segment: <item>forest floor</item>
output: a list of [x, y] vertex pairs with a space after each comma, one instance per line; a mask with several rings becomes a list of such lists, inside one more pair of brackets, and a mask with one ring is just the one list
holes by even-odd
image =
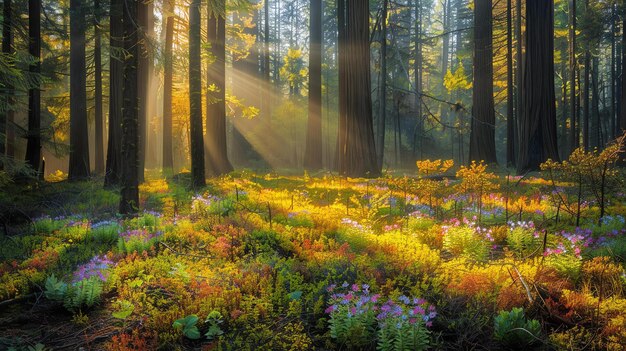
[[79, 183], [49, 182], [31, 186], [8, 186], [0, 195], [0, 350], [130, 350], [181, 349], [268, 350], [351, 349], [355, 350], [494, 349], [624, 350], [626, 343], [626, 278], [624, 264], [626, 257], [626, 196], [622, 190], [610, 192], [606, 216], [599, 222], [599, 209], [591, 190], [578, 199], [575, 184], [554, 184], [538, 175], [521, 178], [475, 172], [460, 178], [390, 176], [377, 179], [348, 179], [331, 175], [315, 177], [238, 172], [213, 180], [200, 192], [188, 190], [188, 175], [165, 178], [154, 172], [140, 188], [142, 213], [134, 219], [117, 218], [118, 192], [103, 189], [99, 180]]

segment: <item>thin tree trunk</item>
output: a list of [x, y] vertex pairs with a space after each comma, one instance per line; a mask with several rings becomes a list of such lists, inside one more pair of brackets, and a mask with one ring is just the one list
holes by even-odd
[[163, 152], [162, 169], [173, 170], [173, 152], [172, 141], [173, 137], [172, 126], [172, 99], [173, 77], [173, 62], [172, 51], [174, 31], [174, 12], [175, 0], [167, 0], [165, 37], [164, 60], [164, 82], [163, 115], [162, 154]]
[[511, 0], [507, 0], [507, 10], [506, 14], [507, 26], [507, 140], [506, 144], [507, 166], [515, 166], [515, 126], [516, 124], [514, 112], [514, 101], [513, 68], [512, 25], [512, 7]]
[[136, 28], [138, 7], [141, 0], [123, 0], [124, 15], [123, 19], [124, 49], [129, 54], [125, 56], [124, 67], [123, 100], [122, 117], [121, 154], [122, 158], [121, 165], [121, 197], [119, 211], [123, 216], [135, 216], [139, 210], [138, 171], [139, 157], [138, 153], [139, 135], [138, 126], [139, 122], [138, 109], [138, 76], [137, 71], [139, 51], [138, 33]]
[[190, 113], [191, 162], [192, 180], [194, 187], [199, 188], [205, 186], [204, 144], [203, 139], [202, 106], [202, 89], [201, 66], [201, 17], [200, 12], [201, 0], [193, 0], [189, 8], [189, 89]]
[[622, 48], [621, 77], [621, 102], [620, 117], [620, 121], [619, 125], [622, 132], [626, 131], [626, 69], [626, 16], [624, 16], [622, 24]]
[[[583, 79], [584, 81], [582, 103], [584, 104], [583, 107], [583, 146], [585, 150], [589, 150], [590, 137], [589, 133], [590, 127], [590, 103], [589, 99], [590, 87], [591, 59], [591, 55], [587, 46], [585, 51], [584, 62], [584, 75]], [[585, 10], [588, 10], [589, 0], [585, 0]]]
[[384, 159], [386, 123], [387, 97], [387, 27], [388, 5], [388, 0], [383, 0], [382, 18], [380, 23], [381, 27], [380, 52], [380, 77], [378, 89], [378, 104], [379, 102], [377, 137], [377, 156], [378, 168], [382, 169]]
[[124, 28], [123, 24], [124, 8], [124, 0], [111, 0], [110, 5], [110, 70], [109, 75], [110, 79], [109, 84], [109, 120], [106, 167], [105, 178], [105, 187], [111, 187], [121, 183], [121, 170], [122, 166], [121, 145], [122, 132], [121, 125], [123, 117], [122, 110], [124, 102], [123, 88], [125, 84], [124, 79], [124, 60], [122, 50], [124, 46]]
[[414, 74], [415, 88], [416, 93], [415, 96], [415, 101], [417, 116], [417, 120], [413, 138], [413, 157], [416, 158], [417, 136], [419, 136], [420, 140], [423, 138], [423, 127], [422, 104], [421, 96], [422, 92], [422, 79], [423, 81], [422, 72], [422, 46], [421, 42], [422, 20], [421, 0], [416, 0], [415, 7], [415, 15], [416, 19], [415, 24], [415, 36], [414, 40], [415, 44]]
[[616, 99], [616, 88], [617, 84], [616, 77], [616, 44], [615, 40], [616, 26], [616, 13], [615, 8], [616, 4], [612, 4], [611, 11], [611, 33], [610, 37], [611, 47], [611, 56], [610, 63], [611, 67], [610, 78], [610, 97], [610, 121], [609, 125], [610, 129], [609, 137], [611, 140], [615, 139], [617, 134], [616, 125]]
[[318, 0], [310, 0], [310, 35], [309, 68], [309, 89], [308, 112], [308, 120], [306, 146], [304, 160], [304, 168], [311, 170], [317, 170], [322, 168], [322, 34], [322, 2]]
[[591, 102], [591, 109], [592, 115], [590, 135], [590, 147], [593, 148], [600, 147], [601, 141], [601, 124], [599, 106], [600, 102], [599, 95], [599, 84], [598, 79], [599, 71], [599, 61], [597, 56], [594, 56], [592, 60], [591, 83], [591, 93], [592, 97]]
[[269, 10], [269, 0], [265, 0], [264, 7], [264, 37], [263, 60], [263, 68], [264, 82], [265, 86], [263, 88], [263, 112], [266, 118], [267, 124], [271, 123], [271, 113], [272, 104], [271, 85], [270, 54], [270, 27], [269, 23], [270, 19]]
[[522, 28], [523, 24], [522, 11], [522, 4], [521, 0], [516, 0], [516, 24], [515, 28], [516, 46], [516, 74], [515, 78], [516, 90], [516, 106], [515, 104], [516, 126], [514, 135], [515, 161], [515, 166], [517, 166], [519, 155], [519, 124], [521, 116], [522, 104], [521, 94], [522, 88], [523, 64], [523, 43]]
[[[29, 103], [28, 126], [26, 158], [26, 162], [34, 170], [40, 172], [41, 158], [40, 103], [40, 87], [38, 82], [37, 86], [29, 88]], [[39, 75], [41, 68], [40, 55], [41, 49], [40, 24], [41, 0], [29, 0], [29, 53], [33, 58], [34, 62], [29, 65], [29, 72], [33, 75]], [[39, 76], [36, 81], [39, 82]]]
[[103, 118], [102, 69], [101, 46], [100, 14], [101, 14], [100, 0], [94, 0], [94, 29], [95, 33], [94, 54], [95, 76], [95, 95], [94, 97], [95, 103], [95, 174], [101, 174], [104, 172], [103, 127]]
[[576, 58], [576, 0], [570, 0], [569, 19], [569, 53], [570, 79], [570, 103], [571, 101], [570, 110], [570, 150], [572, 151], [579, 147], [578, 121], [577, 94], [577, 83], [576, 79], [577, 75]]
[[567, 126], [568, 108], [567, 79], [567, 44], [563, 42], [563, 46], [561, 50], [562, 60], [561, 68], [562, 82], [562, 92], [561, 99], [562, 97], [561, 118], [561, 130], [559, 142], [559, 148], [561, 152], [561, 158], [565, 160], [568, 156], [568, 138], [567, 133], [568, 131]]
[[520, 150], [517, 168], [520, 174], [533, 170], [538, 170], [540, 164], [548, 159], [559, 161], [559, 156], [557, 142], [554, 76], [554, 8], [553, 0], [531, 1], [526, 4], [527, 33], [526, 38], [526, 55], [522, 94], [522, 112], [520, 120]]
[[207, 147], [206, 151], [206, 155], [208, 174], [216, 176], [231, 172], [233, 168], [227, 156], [226, 123], [226, 93], [225, 78], [226, 74], [225, 57], [225, 14], [209, 10], [208, 19], [208, 38], [210, 45], [211, 56], [215, 58], [214, 62], [208, 67], [208, 84], [214, 84], [217, 90], [207, 92], [207, 104], [206, 133], [205, 142]]
[[346, 0], [337, 0], [338, 28], [338, 92], [339, 104], [338, 108], [339, 114], [338, 118], [339, 122], [337, 139], [336, 154], [335, 162], [336, 162], [338, 172], [343, 175], [346, 171], [344, 158], [345, 152], [347, 115], [346, 114], [347, 107], [346, 102], [346, 63], [346, 19], [347, 15]]

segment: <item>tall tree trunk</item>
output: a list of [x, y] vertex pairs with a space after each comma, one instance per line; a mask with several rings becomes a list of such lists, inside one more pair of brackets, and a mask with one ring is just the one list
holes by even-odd
[[495, 147], [495, 113], [493, 95], [492, 15], [492, 0], [484, 0], [475, 2], [474, 11], [474, 75], [473, 102], [470, 139], [469, 159], [473, 161], [484, 161], [488, 163], [497, 163]]
[[568, 110], [568, 100], [567, 87], [568, 83], [567, 76], [568, 69], [567, 64], [567, 44], [563, 43], [561, 50], [561, 65], [562, 87], [562, 92], [561, 97], [562, 101], [561, 114], [561, 120], [560, 124], [561, 128], [559, 143], [559, 147], [561, 154], [561, 159], [566, 159], [569, 154], [567, 150], [569, 141], [568, 138], [567, 119], [569, 111]]
[[[208, 174], [216, 176], [231, 172], [233, 168], [227, 156], [226, 125], [226, 111], [225, 107], [226, 95], [225, 76], [226, 72], [225, 59], [225, 13], [218, 13], [209, 6], [208, 23], [208, 40], [210, 44], [210, 49], [211, 57], [215, 58], [214, 62], [208, 67], [208, 83], [215, 85], [217, 91], [208, 91], [207, 104], [206, 131], [205, 141], [206, 145], [206, 157]], [[222, 0], [222, 7], [224, 3]]]
[[136, 28], [138, 7], [141, 0], [123, 0], [123, 28], [124, 48], [127, 54], [124, 59], [123, 96], [121, 148], [121, 197], [119, 211], [122, 215], [131, 216], [136, 215], [139, 209], [138, 172], [139, 157], [138, 153], [139, 135], [138, 126], [139, 122], [138, 109], [138, 77], [137, 72], [139, 49], [138, 33]]
[[621, 76], [621, 94], [620, 101], [621, 99], [620, 120], [619, 126], [622, 133], [626, 130], [626, 69], [626, 16], [624, 16], [622, 24], [622, 43]]
[[590, 136], [590, 147], [593, 148], [600, 147], [601, 141], [601, 126], [599, 106], [600, 102], [599, 91], [599, 84], [598, 79], [599, 71], [599, 61], [597, 56], [594, 56], [592, 60], [591, 83], [591, 93], [592, 97], [591, 102], [591, 113]]
[[272, 99], [271, 90], [271, 85], [270, 54], [270, 29], [269, 0], [265, 0], [264, 7], [264, 25], [263, 70], [264, 81], [265, 85], [263, 89], [263, 104], [262, 108], [263, 112], [266, 117], [266, 121], [269, 125], [271, 118]]
[[611, 55], [610, 63], [611, 67], [610, 72], [610, 119], [609, 123], [610, 131], [608, 136], [610, 140], [616, 139], [616, 99], [616, 88], [617, 84], [616, 77], [616, 44], [615, 40], [616, 26], [616, 12], [615, 10], [616, 4], [611, 4], [611, 27], [610, 31]]
[[549, 158], [558, 162], [559, 156], [557, 143], [554, 74], [554, 5], [553, 0], [531, 1], [526, 4], [527, 31], [526, 36], [526, 58], [522, 86], [522, 113], [519, 120], [520, 142], [520, 150], [517, 168], [519, 173], [539, 169], [539, 165]]
[[[29, 89], [29, 102], [28, 127], [26, 157], [26, 162], [34, 170], [39, 172], [41, 163], [41, 133], [40, 128], [41, 124], [40, 101], [40, 87], [38, 82], [37, 85]], [[34, 62], [29, 65], [29, 72], [34, 75], [39, 75], [41, 68], [40, 56], [41, 48], [40, 24], [41, 0], [29, 0], [29, 53], [33, 58]], [[39, 82], [39, 76], [36, 81]]]
[[[443, 27], [443, 34], [441, 71], [442, 93], [442, 99], [447, 101], [448, 97], [447, 88], [443, 85], [448, 68], [449, 56], [449, 48], [450, 36], [449, 34], [451, 26], [452, 0], [444, 0]], [[448, 120], [449, 112], [449, 106], [445, 103], [441, 103], [441, 120], [452, 125], [454, 124], [453, 117]], [[454, 142], [453, 142], [456, 132], [454, 128], [449, 128], [451, 152], [451, 158], [454, 159]]]
[[192, 0], [189, 9], [189, 88], [190, 110], [190, 128], [191, 150], [191, 166], [193, 186], [197, 188], [205, 186], [204, 146], [203, 139], [202, 104], [201, 52], [201, 17], [200, 12], [201, 0]]
[[[422, 104], [421, 96], [422, 94], [422, 83], [423, 79], [422, 72], [423, 72], [422, 65], [422, 45], [421, 41], [422, 23], [422, 17], [421, 0], [416, 0], [415, 7], [415, 36], [414, 40], [415, 52], [414, 66], [415, 96], [415, 101], [417, 120], [413, 138], [413, 157], [416, 158], [417, 140], [418, 135], [421, 141], [423, 137], [423, 127]], [[420, 152], [424, 152], [423, 151], [420, 147]]]
[[347, 15], [346, 0], [337, 0], [338, 46], [338, 97], [339, 103], [338, 110], [339, 114], [338, 119], [338, 130], [335, 160], [337, 171], [342, 174], [347, 170], [344, 169], [345, 163], [344, 158], [345, 152], [347, 115], [346, 114], [346, 63], [346, 19]]
[[308, 120], [306, 144], [304, 160], [304, 165], [305, 169], [314, 170], [322, 169], [322, 63], [322, 2], [318, 0], [310, 0], [310, 39], [309, 62], [309, 89], [308, 112]]
[[139, 25], [138, 32], [138, 38], [140, 45], [137, 71], [138, 79], [138, 116], [139, 120], [138, 131], [139, 138], [138, 153], [138, 180], [141, 184], [144, 180], [144, 175], [146, 156], [147, 135], [148, 115], [149, 68], [150, 62], [147, 32], [150, 7], [146, 1], [140, 0], [137, 15], [138, 19], [137, 24]]
[[349, 177], [376, 177], [381, 174], [377, 164], [373, 128], [371, 94], [369, 35], [369, 0], [347, 0], [346, 33], [345, 47], [343, 51], [345, 67], [345, 99], [339, 103], [345, 105], [346, 116], [345, 131], [339, 131], [346, 136], [344, 143], [341, 147], [342, 153], [340, 169]]
[[507, 30], [507, 125], [507, 139], [506, 144], [507, 166], [515, 166], [515, 138], [516, 124], [514, 112], [514, 105], [513, 64], [513, 52], [512, 39], [513, 35], [512, 30], [512, 7], [511, 0], [507, 0], [506, 20]]
[[174, 12], [175, 0], [167, 0], [165, 37], [164, 60], [164, 82], [163, 115], [162, 154], [163, 152], [162, 169], [173, 170], [173, 153], [172, 140], [173, 136], [172, 129], [172, 99], [173, 77], [173, 61], [172, 52], [174, 29]]
[[101, 45], [101, 36], [100, 21], [101, 9], [100, 0], [94, 0], [94, 30], [95, 34], [94, 45], [94, 56], [95, 76], [94, 80], [95, 88], [95, 95], [94, 97], [95, 103], [95, 174], [101, 174], [104, 172], [103, 127], [103, 119], [102, 68]]
[[388, 0], [383, 0], [382, 16], [380, 24], [381, 25], [380, 52], [380, 74], [378, 90], [378, 102], [379, 104], [377, 133], [377, 160], [379, 169], [382, 169], [384, 158], [386, 125], [387, 95], [387, 27], [388, 5]]
[[570, 150], [572, 151], [579, 147], [578, 117], [577, 98], [577, 89], [576, 91], [577, 84], [576, 80], [577, 74], [576, 49], [576, 0], [570, 0], [569, 11], [569, 55], [570, 77]]
[[[582, 135], [583, 141], [583, 146], [585, 150], [589, 150], [590, 137], [589, 133], [590, 129], [590, 103], [589, 99], [590, 91], [591, 58], [591, 55], [588, 47], [590, 43], [586, 43], [586, 46], [584, 58], [584, 75], [583, 79], [584, 81], [582, 101], [583, 105], [583, 131]], [[589, 0], [585, 0], [585, 11], [587, 11], [589, 6]]]
[[90, 177], [90, 164], [89, 157], [86, 90], [86, 63], [85, 54], [86, 38], [85, 34], [86, 26], [86, 14], [85, 7], [82, 0], [70, 0], [70, 112], [70, 147], [68, 180], [80, 180]]
[[[13, 121], [13, 103], [12, 98], [13, 92], [13, 88], [8, 81], [4, 94], [5, 97], [4, 102], [6, 109], [0, 116], [0, 171], [5, 168], [4, 162], [2, 158], [4, 156], [13, 157], [13, 154], [9, 154], [9, 130], [12, 130], [12, 126], [8, 127]], [[2, 49], [2, 53], [7, 56], [12, 55], [12, 7], [11, 0], [4, 0], [3, 6]]]
[[516, 0], [515, 8], [516, 8], [515, 34], [516, 40], [516, 57], [515, 61], [516, 66], [515, 73], [516, 96], [515, 107], [515, 118], [516, 126], [514, 134], [514, 146], [515, 162], [514, 166], [517, 166], [519, 155], [519, 122], [521, 117], [522, 103], [521, 95], [522, 87], [523, 63], [523, 39], [522, 28], [523, 24], [522, 9], [522, 0]]
[[124, 28], [123, 24], [124, 8], [124, 0], [111, 0], [110, 5], [110, 55], [109, 64], [110, 70], [109, 75], [110, 79], [109, 84], [109, 118], [106, 167], [105, 176], [105, 187], [111, 187], [120, 184], [122, 175], [121, 171], [122, 167], [121, 143], [122, 133], [121, 125], [123, 116], [122, 109], [124, 101], [123, 88], [125, 84], [124, 77], [124, 60], [122, 51], [124, 47]]

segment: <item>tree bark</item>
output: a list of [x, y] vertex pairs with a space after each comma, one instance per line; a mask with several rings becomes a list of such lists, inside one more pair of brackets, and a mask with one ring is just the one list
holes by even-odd
[[86, 26], [86, 17], [85, 5], [82, 0], [70, 0], [70, 118], [70, 147], [68, 180], [81, 180], [90, 177], [90, 168], [88, 138], [86, 86], [86, 63], [85, 54], [86, 38], [85, 34]]
[[622, 67], [621, 72], [621, 99], [620, 97], [621, 102], [620, 117], [620, 121], [619, 125], [622, 133], [626, 130], [626, 72], [626, 16], [624, 16], [622, 24], [622, 58], [621, 63]]
[[140, 0], [137, 15], [139, 28], [137, 28], [139, 45], [139, 54], [137, 70], [138, 80], [137, 86], [138, 90], [138, 99], [139, 103], [138, 110], [138, 116], [139, 120], [138, 131], [139, 138], [138, 151], [139, 162], [138, 167], [138, 177], [139, 183], [143, 183], [145, 174], [146, 151], [147, 139], [148, 111], [149, 75], [150, 58], [147, 31], [149, 19], [149, 13], [150, 7], [146, 1]]
[[173, 136], [172, 129], [172, 99], [173, 77], [173, 60], [172, 53], [174, 25], [174, 12], [175, 0], [167, 0], [165, 37], [164, 60], [164, 86], [163, 109], [163, 124], [162, 147], [163, 158], [162, 163], [162, 169], [173, 170], [173, 153], [172, 140]]
[[381, 25], [380, 52], [380, 74], [378, 90], [378, 101], [379, 105], [377, 133], [377, 156], [378, 168], [382, 170], [384, 158], [385, 144], [386, 121], [387, 99], [387, 27], [388, 5], [388, 0], [383, 0], [382, 16], [380, 24]]
[[201, 67], [201, 17], [200, 12], [201, 0], [193, 0], [190, 5], [189, 10], [189, 88], [190, 110], [190, 127], [191, 149], [191, 169], [193, 186], [197, 188], [205, 186], [204, 144], [203, 139], [202, 106], [202, 90]]
[[578, 117], [577, 98], [577, 89], [576, 91], [577, 84], [576, 79], [577, 75], [576, 48], [576, 0], [570, 0], [569, 21], [569, 55], [570, 77], [570, 150], [572, 151], [579, 147]]
[[309, 86], [308, 117], [307, 134], [304, 161], [304, 168], [310, 170], [318, 170], [322, 168], [322, 63], [322, 2], [318, 0], [310, 0], [310, 39], [309, 62]]
[[94, 0], [94, 23], [95, 39], [94, 48], [95, 84], [94, 109], [95, 107], [95, 174], [101, 174], [104, 172], [103, 127], [102, 74], [101, 45], [101, 38], [100, 19], [101, 11], [100, 0]]
[[141, 0], [122, 0], [124, 5], [123, 30], [124, 48], [128, 55], [125, 56], [124, 65], [123, 100], [122, 119], [121, 154], [122, 158], [121, 165], [121, 197], [119, 211], [122, 215], [132, 216], [137, 214], [139, 205], [138, 176], [138, 165], [139, 161], [138, 148], [139, 141], [138, 130], [138, 78], [137, 71], [139, 51], [138, 35], [136, 27], [138, 7]]
[[338, 110], [339, 114], [338, 119], [338, 130], [335, 161], [337, 171], [342, 174], [345, 173], [344, 166], [344, 150], [346, 139], [346, 122], [347, 118], [346, 113], [346, 52], [346, 17], [347, 15], [346, 0], [337, 0], [337, 5], [338, 41], [338, 97], [339, 102]]
[[599, 93], [599, 84], [598, 79], [599, 71], [599, 61], [597, 56], [594, 56], [592, 60], [591, 83], [591, 104], [590, 145], [591, 148], [596, 148], [601, 146], [601, 126], [599, 106], [600, 102]]
[[121, 183], [121, 172], [122, 166], [121, 145], [122, 131], [121, 127], [122, 119], [122, 109], [124, 101], [123, 88], [125, 84], [124, 79], [124, 60], [122, 50], [124, 46], [124, 28], [123, 24], [124, 8], [124, 0], [111, 0], [110, 5], [110, 60], [109, 64], [110, 70], [109, 75], [110, 79], [109, 86], [109, 118], [106, 167], [105, 176], [105, 187], [112, 187]]
[[340, 147], [342, 152], [340, 169], [343, 174], [352, 177], [376, 177], [380, 175], [380, 170], [377, 163], [373, 129], [371, 94], [369, 35], [369, 0], [347, 0], [346, 15], [346, 38], [343, 51], [345, 67], [344, 83], [345, 87], [345, 98], [340, 104], [344, 103], [346, 115], [344, 130], [339, 133], [345, 135], [344, 143]]
[[[422, 17], [421, 0], [416, 0], [415, 5], [415, 39], [414, 37], [415, 55], [414, 63], [415, 99], [414, 103], [416, 107], [417, 120], [413, 137], [413, 157], [416, 158], [417, 139], [418, 135], [421, 141], [423, 137], [423, 127], [422, 104], [422, 82], [423, 78], [422, 73], [423, 72], [422, 65], [422, 45], [421, 41], [422, 23]], [[420, 146], [420, 152], [424, 151]]]
[[[6, 110], [0, 116], [0, 171], [5, 168], [4, 162], [1, 157], [4, 156], [13, 157], [13, 153], [9, 154], [9, 146], [12, 142], [9, 138], [9, 131], [13, 128], [8, 126], [13, 123], [13, 103], [12, 98], [13, 92], [13, 88], [8, 81], [5, 90], [5, 97], [4, 102], [6, 106]], [[11, 0], [4, 0], [3, 6], [2, 49], [3, 54], [7, 56], [12, 55], [12, 7]]]
[[[584, 72], [583, 81], [584, 81], [582, 101], [583, 105], [583, 131], [582, 135], [583, 141], [583, 146], [585, 150], [589, 150], [590, 137], [589, 133], [590, 127], [590, 103], [589, 99], [590, 87], [591, 59], [591, 55], [588, 47], [589, 43], [586, 43], [587, 47], [585, 50], [584, 61]], [[585, 11], [588, 10], [589, 5], [589, 1], [585, 0]]]
[[526, 36], [526, 58], [522, 86], [522, 111], [519, 123], [520, 141], [520, 149], [517, 169], [520, 174], [530, 171], [539, 169], [539, 165], [549, 159], [559, 161], [556, 131], [555, 89], [554, 82], [554, 9], [553, 0], [531, 1], [526, 4], [527, 31]]
[[208, 38], [210, 45], [210, 55], [214, 58], [214, 62], [208, 67], [208, 85], [214, 84], [217, 90], [207, 92], [207, 106], [206, 129], [205, 144], [206, 142], [206, 157], [208, 174], [217, 176], [231, 172], [233, 168], [227, 156], [226, 125], [226, 95], [225, 76], [226, 72], [225, 59], [225, 13], [217, 13], [209, 8], [208, 21]]
[[474, 11], [474, 78], [472, 120], [471, 125], [469, 159], [473, 161], [483, 161], [487, 163], [497, 163], [495, 147], [495, 113], [493, 95], [492, 15], [492, 0], [484, 0], [475, 2]]
[[[41, 124], [40, 101], [40, 87], [38, 83], [37, 86], [29, 88], [29, 102], [28, 125], [26, 160], [27, 164], [34, 170], [39, 173], [41, 162], [41, 133], [40, 128]], [[34, 62], [29, 65], [29, 70], [30, 74], [39, 76], [41, 69], [40, 54], [41, 49], [40, 24], [41, 0], [29, 0], [29, 53], [33, 58]], [[37, 83], [39, 81], [39, 77], [37, 77]]]
[[506, 20], [507, 32], [507, 125], [507, 139], [506, 144], [507, 166], [515, 166], [515, 127], [516, 123], [514, 111], [514, 104], [513, 65], [513, 50], [512, 39], [513, 35], [512, 30], [512, 7], [511, 0], [507, 0]]

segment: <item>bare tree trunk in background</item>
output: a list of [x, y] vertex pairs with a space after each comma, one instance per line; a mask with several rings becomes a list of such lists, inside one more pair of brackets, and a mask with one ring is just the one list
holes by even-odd
[[[29, 102], [28, 127], [26, 157], [25, 158], [27, 163], [34, 170], [39, 172], [41, 163], [41, 133], [40, 128], [41, 124], [40, 101], [40, 86], [38, 85], [29, 89]], [[41, 0], [29, 0], [29, 24], [28, 28], [29, 34], [29, 54], [34, 58], [34, 63], [29, 65], [29, 72], [34, 75], [38, 75], [41, 70], [41, 64], [40, 60], [41, 54], [40, 18], [41, 8]]]
[[492, 34], [492, 0], [484, 0], [475, 2], [474, 11], [474, 75], [473, 102], [470, 139], [469, 160], [478, 162], [483, 161], [487, 163], [497, 163], [495, 144], [495, 113], [493, 95], [493, 63]]
[[342, 174], [346, 171], [344, 168], [345, 164], [344, 160], [346, 137], [346, 125], [347, 121], [346, 108], [346, 63], [346, 19], [347, 15], [346, 0], [337, 0], [338, 32], [338, 90], [339, 104], [338, 108], [339, 112], [339, 121], [336, 150], [336, 155], [335, 160], [337, 171]]
[[190, 111], [190, 128], [191, 150], [191, 168], [193, 187], [198, 188], [205, 186], [204, 144], [203, 139], [202, 104], [201, 52], [201, 16], [200, 12], [201, 0], [192, 0], [189, 9], [189, 89]]
[[382, 16], [380, 24], [381, 25], [380, 54], [380, 77], [378, 89], [378, 101], [379, 105], [377, 133], [377, 156], [378, 168], [382, 169], [384, 158], [386, 125], [387, 95], [387, 27], [388, 5], [388, 0], [383, 0]]
[[121, 165], [122, 161], [121, 152], [121, 141], [122, 133], [121, 126], [123, 115], [122, 116], [124, 77], [124, 60], [122, 51], [124, 44], [123, 38], [124, 34], [123, 20], [124, 12], [124, 0], [111, 0], [110, 5], [110, 71], [109, 75], [110, 79], [109, 86], [109, 122], [105, 179], [105, 187], [111, 187], [120, 184], [121, 180]]
[[304, 164], [305, 169], [312, 170], [318, 170], [322, 168], [322, 66], [322, 38], [323, 34], [322, 23], [322, 2], [318, 0], [310, 0], [310, 40], [309, 63], [309, 89], [308, 112], [308, 120]]
[[345, 99], [339, 103], [345, 105], [346, 116], [345, 131], [339, 131], [345, 135], [344, 145], [340, 145], [342, 154], [340, 168], [345, 175], [352, 177], [376, 177], [380, 175], [380, 171], [376, 158], [376, 150], [374, 140], [371, 97], [369, 30], [369, 0], [348, 0], [346, 10], [346, 34], [345, 47], [343, 51], [345, 67]]
[[101, 16], [101, 11], [100, 0], [94, 0], [94, 26], [95, 38], [94, 49], [95, 83], [95, 97], [94, 95], [95, 112], [95, 174], [102, 174], [104, 171], [104, 146], [103, 137], [104, 137], [103, 122], [102, 70], [101, 43], [100, 14]]
[[570, 79], [570, 144], [569, 149], [570, 152], [578, 148], [579, 144], [578, 119], [579, 115], [577, 105], [577, 83], [576, 79], [577, 75], [576, 50], [576, 0], [570, 0], [569, 11], [569, 53]]
[[207, 74], [208, 85], [214, 84], [218, 91], [207, 91], [207, 107], [205, 143], [206, 147], [205, 153], [207, 174], [217, 176], [231, 172], [233, 168], [227, 156], [226, 123], [226, 68], [225, 63], [226, 59], [225, 52], [225, 13], [216, 13], [209, 8], [208, 21], [208, 40], [210, 44], [210, 50], [211, 56], [216, 60], [208, 67]]
[[148, 27], [150, 6], [143, 0], [139, 0], [139, 4], [137, 16], [139, 48], [139, 53], [137, 72], [138, 80], [137, 84], [138, 92], [138, 115], [139, 121], [138, 132], [139, 138], [138, 153], [139, 157], [138, 172], [138, 177], [139, 183], [143, 183], [145, 175], [146, 150], [147, 140], [148, 112], [149, 76], [149, 67], [150, 63], [148, 39], [147, 32]]
[[514, 166], [517, 166], [519, 155], [519, 122], [521, 117], [522, 103], [521, 95], [522, 87], [523, 65], [523, 39], [522, 28], [523, 24], [522, 9], [522, 4], [521, 0], [516, 0], [516, 6], [515, 4], [516, 12], [515, 30], [516, 44], [516, 57], [515, 61], [516, 66], [515, 73], [516, 98], [515, 105], [515, 121], [516, 123], [514, 135], [514, 148], [515, 162]]
[[626, 69], [626, 16], [624, 16], [622, 24], [622, 54], [621, 71], [622, 75], [621, 82], [621, 102], [620, 117], [620, 121], [619, 126], [622, 132], [626, 131]]
[[[416, 153], [417, 143], [417, 136], [419, 136], [421, 144], [423, 136], [423, 127], [422, 104], [421, 96], [422, 92], [422, 79], [423, 81], [422, 72], [422, 46], [421, 42], [422, 20], [421, 0], [416, 0], [415, 7], [415, 15], [416, 19], [415, 24], [415, 33], [414, 44], [415, 48], [414, 71], [415, 79], [414, 77], [415, 85], [415, 100], [417, 119], [413, 137], [413, 158], [417, 157]], [[420, 147], [420, 152], [424, 152], [423, 151]]]
[[560, 121], [561, 129], [559, 143], [558, 143], [561, 154], [561, 159], [566, 159], [569, 154], [567, 150], [569, 142], [568, 137], [567, 119], [569, 111], [568, 109], [567, 78], [568, 71], [567, 56], [567, 44], [563, 43], [561, 50], [561, 65], [562, 87], [562, 94], [561, 123]]
[[506, 24], [507, 28], [507, 131], [506, 154], [507, 166], [515, 166], [515, 126], [516, 124], [514, 112], [514, 99], [513, 68], [512, 25], [512, 7], [511, 0], [507, 0]]
[[270, 29], [269, 0], [265, 0], [264, 7], [264, 44], [263, 51], [263, 76], [265, 85], [263, 89], [263, 98], [262, 100], [263, 104], [262, 108], [263, 112], [266, 117], [266, 121], [269, 125], [271, 121], [272, 105], [271, 85], [270, 54]]
[[517, 167], [518, 173], [522, 174], [528, 171], [538, 170], [540, 164], [550, 158], [555, 161], [559, 161], [559, 156], [557, 143], [554, 74], [554, 5], [553, 0], [531, 1], [526, 4], [526, 18], [527, 22], [526, 43], [526, 56], [522, 86], [522, 111], [519, 122], [520, 140], [520, 149]]
[[138, 33], [136, 28], [138, 7], [141, 0], [122, 0], [124, 17], [123, 18], [123, 28], [124, 48], [127, 53], [124, 62], [122, 122], [121, 149], [121, 195], [119, 211], [124, 216], [135, 216], [139, 210], [138, 169], [139, 160], [138, 149], [139, 140], [138, 129], [139, 124], [138, 107], [138, 76], [137, 71], [139, 51], [139, 44]]
[[599, 106], [600, 102], [599, 91], [599, 84], [598, 79], [599, 71], [599, 62], [598, 57], [594, 55], [592, 60], [591, 81], [591, 96], [592, 94], [591, 103], [591, 107], [590, 140], [590, 148], [600, 147], [601, 141], [601, 124]]
[[609, 140], [613, 140], [617, 137], [616, 122], [616, 99], [617, 101], [616, 94], [617, 79], [616, 76], [616, 44], [615, 40], [616, 26], [616, 13], [615, 8], [616, 4], [611, 4], [611, 25], [610, 30], [611, 56], [610, 63], [611, 67], [610, 74], [610, 120], [609, 126], [610, 130], [608, 136]]
[[174, 30], [174, 24], [175, 16], [174, 12], [175, 0], [167, 0], [166, 18], [164, 58], [164, 74], [163, 119], [162, 152], [162, 169], [173, 170], [173, 153], [172, 140], [173, 136], [172, 127], [172, 99], [173, 77], [173, 60], [172, 53]]
[[[583, 131], [582, 135], [583, 141], [583, 146], [585, 150], [589, 150], [590, 137], [589, 133], [590, 125], [590, 103], [589, 99], [590, 87], [591, 59], [591, 55], [588, 46], [585, 50], [584, 63], [584, 78], [583, 95], [581, 100], [583, 104]], [[585, 11], [587, 11], [589, 6], [589, 0], [585, 0]]]
[[[9, 137], [13, 129], [12, 125], [14, 117], [12, 96], [13, 94], [13, 88], [8, 81], [4, 94], [6, 96], [4, 103], [7, 109], [0, 116], [0, 156], [13, 157], [13, 141]], [[11, 0], [4, 0], [3, 6], [2, 49], [2, 53], [7, 56], [13, 54], [12, 47], [12, 9]], [[4, 163], [0, 158], [0, 170], [4, 170]]]

